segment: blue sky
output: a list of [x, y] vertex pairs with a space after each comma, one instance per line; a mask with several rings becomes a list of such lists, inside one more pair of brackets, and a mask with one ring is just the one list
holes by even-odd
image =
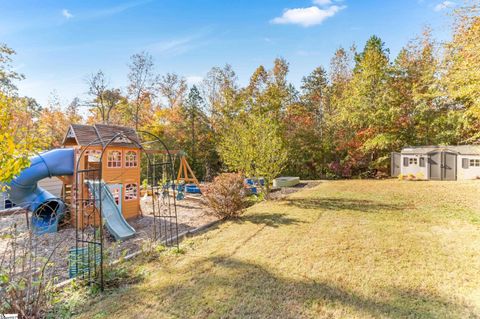
[[19, 84], [20, 94], [30, 96], [45, 104], [54, 89], [65, 103], [76, 96], [84, 97], [86, 90], [85, 77], [101, 68], [108, 76], [112, 86], [124, 88], [126, 84], [127, 64], [131, 55], [144, 50], [154, 55], [157, 73], [175, 72], [184, 76], [192, 83], [200, 80], [212, 66], [232, 65], [243, 85], [259, 64], [269, 67], [275, 57], [285, 57], [290, 64], [289, 80], [298, 86], [302, 77], [319, 65], [327, 67], [334, 51], [340, 46], [349, 47], [354, 43], [361, 48], [371, 34], [380, 36], [394, 55], [427, 24], [433, 28], [437, 40], [447, 40], [450, 35], [450, 17], [446, 14], [457, 3], [443, 0], [399, 0], [395, 1], [365, 0], [279, 0], [245, 1], [182, 0], [56, 1], [41, 0], [21, 1], [0, 0], [0, 40], [17, 51], [14, 67], [27, 78]]

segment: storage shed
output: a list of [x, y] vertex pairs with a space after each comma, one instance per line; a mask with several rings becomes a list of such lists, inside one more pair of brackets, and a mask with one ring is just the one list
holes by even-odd
[[461, 145], [459, 146], [424, 146], [406, 147], [399, 153], [392, 153], [391, 166], [391, 174], [394, 178], [399, 175], [414, 175], [417, 179], [438, 180], [463, 180], [480, 179], [480, 145]]

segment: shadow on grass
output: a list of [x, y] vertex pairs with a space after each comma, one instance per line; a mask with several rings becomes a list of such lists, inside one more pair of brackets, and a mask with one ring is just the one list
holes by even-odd
[[287, 199], [285, 204], [304, 209], [310, 209], [331, 210], [335, 211], [346, 210], [362, 212], [394, 211], [402, 211], [408, 208], [404, 205], [388, 204], [380, 202], [368, 200], [339, 198], [297, 198], [293, 199]]
[[264, 225], [275, 228], [284, 225], [297, 225], [304, 222], [298, 219], [290, 217], [286, 214], [276, 213], [257, 213], [253, 214], [244, 215], [234, 221], [237, 223], [241, 223], [248, 222], [259, 225]]
[[268, 269], [261, 266], [225, 256], [217, 256], [199, 259], [182, 267], [175, 263], [165, 266], [170, 276], [177, 277], [172, 284], [153, 286], [134, 286], [128, 292], [128, 296], [121, 296], [122, 303], [112, 299], [109, 304], [98, 304], [97, 311], [108, 309], [112, 312], [126, 315], [130, 311], [146, 311], [160, 316], [207, 318], [213, 317], [246, 318], [288, 318], [311, 317], [363, 317], [412, 318], [458, 318], [475, 317], [475, 309], [468, 305], [456, 303], [437, 295], [416, 292], [393, 286], [375, 295], [386, 296], [383, 300], [371, 297], [338, 287], [331, 282], [317, 282], [308, 278], [296, 280], [277, 276]]

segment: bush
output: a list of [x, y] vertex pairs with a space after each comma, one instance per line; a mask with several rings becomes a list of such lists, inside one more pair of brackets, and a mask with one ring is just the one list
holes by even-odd
[[246, 195], [244, 185], [243, 178], [240, 174], [232, 173], [223, 173], [215, 178], [213, 182], [208, 187], [205, 193], [206, 203], [211, 209], [213, 214], [218, 217], [223, 219], [228, 218], [235, 218], [239, 216], [245, 207]]

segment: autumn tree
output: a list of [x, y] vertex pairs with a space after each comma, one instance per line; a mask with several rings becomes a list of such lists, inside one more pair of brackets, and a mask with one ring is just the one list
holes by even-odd
[[24, 75], [21, 74], [13, 70], [12, 65], [11, 67], [12, 57], [17, 53], [12, 49], [5, 44], [0, 43], [0, 92], [6, 95], [16, 94], [17, 90], [15, 83], [15, 81], [24, 79]]
[[325, 165], [329, 159], [329, 155], [331, 151], [332, 143], [327, 131], [328, 127], [327, 118], [329, 114], [329, 88], [326, 71], [322, 67], [318, 67], [309, 75], [302, 79], [302, 90], [299, 102], [290, 104], [287, 107], [284, 120], [285, 128], [285, 140], [289, 150], [287, 172], [294, 175], [299, 175], [304, 178], [317, 178], [323, 175], [325, 171]]
[[274, 119], [264, 115], [257, 115], [252, 113], [248, 113], [243, 116], [239, 116], [229, 125], [229, 129], [222, 133], [220, 142], [218, 148], [220, 156], [229, 169], [239, 172], [248, 177], [263, 177], [265, 181], [263, 188], [267, 198], [270, 190], [270, 183], [281, 173], [285, 166], [287, 159], [287, 152], [280, 134], [279, 126]]
[[190, 136], [185, 148], [192, 159], [192, 167], [198, 175], [211, 180], [219, 169], [219, 157], [216, 148], [213, 129], [210, 125], [209, 118], [205, 111], [205, 103], [198, 88], [194, 85], [191, 89], [186, 100], [182, 107], [185, 120], [185, 130]]
[[284, 115], [286, 108], [297, 99], [297, 92], [293, 85], [287, 81], [287, 76], [289, 72], [289, 63], [283, 58], [276, 58], [272, 68], [269, 73], [269, 79], [265, 94], [266, 95], [267, 113], [280, 123]]
[[219, 131], [222, 129], [226, 122], [234, 118], [242, 106], [239, 100], [239, 88], [237, 76], [231, 66], [227, 64], [223, 67], [214, 67], [208, 72], [202, 83], [202, 88], [204, 99], [210, 118], [211, 125], [215, 131]]
[[114, 121], [112, 118], [114, 117], [113, 115], [119, 111], [121, 103], [124, 102], [124, 98], [121, 93], [120, 89], [107, 89], [103, 94], [103, 100], [107, 107], [107, 123], [114, 124], [120, 124], [121, 119], [117, 116]]
[[62, 141], [70, 123], [68, 116], [62, 109], [62, 103], [56, 91], [51, 93], [49, 98], [48, 105], [42, 109], [38, 122], [38, 126], [36, 129], [38, 135], [45, 141], [47, 148], [57, 148], [62, 145]]
[[356, 54], [356, 48], [352, 46], [351, 50], [347, 50], [341, 47], [336, 50], [330, 61], [329, 84], [330, 84], [329, 111], [331, 113], [335, 112], [335, 108], [343, 106], [344, 102], [346, 99], [345, 93], [352, 78], [353, 72], [354, 57]]
[[463, 142], [477, 142], [480, 138], [480, 72], [478, 68], [480, 64], [480, 0], [466, 2], [466, 4], [455, 11], [455, 22], [453, 32], [453, 39], [446, 44], [446, 53], [444, 63], [444, 68], [446, 73], [442, 80], [448, 90], [448, 94], [466, 109], [463, 115], [463, 124], [461, 128], [463, 136]]
[[145, 51], [131, 56], [130, 60], [128, 78], [129, 82], [128, 87], [128, 92], [131, 110], [131, 114], [134, 127], [138, 130], [145, 116], [151, 108], [151, 103], [152, 91], [154, 80], [153, 70], [154, 66], [153, 57]]
[[70, 124], [78, 124], [82, 122], [83, 120], [81, 113], [80, 115], [80, 111], [81, 103], [80, 98], [76, 97], [72, 99], [72, 100], [68, 105], [66, 109], [65, 114], [67, 117]]
[[198, 121], [202, 121], [201, 107], [203, 103], [203, 100], [197, 87], [193, 86], [190, 91], [186, 102], [184, 106], [186, 117], [189, 123], [189, 129], [191, 136], [190, 148], [191, 152], [190, 153], [192, 157], [194, 165], [196, 164], [196, 147], [197, 139]]
[[20, 173], [22, 169], [29, 165], [29, 157], [35, 151], [43, 147], [43, 142], [35, 131], [35, 124], [36, 112], [40, 109], [37, 103], [32, 99], [18, 97], [15, 82], [16, 80], [23, 79], [23, 76], [11, 70], [10, 62], [15, 51], [2, 44], [0, 47], [0, 169], [0, 190], [4, 190], [6, 186], [1, 184], [10, 182], [14, 177]]
[[289, 66], [286, 60], [278, 57], [274, 62], [272, 69], [268, 70], [262, 65], [256, 69], [250, 78], [249, 84], [241, 91], [242, 97], [242, 106], [243, 110], [265, 115], [271, 117], [280, 125], [286, 109], [289, 104], [293, 103], [296, 97], [296, 92], [294, 87], [288, 82], [286, 78], [289, 70]]
[[181, 77], [174, 73], [167, 73], [167, 74], [158, 79], [157, 83], [159, 94], [162, 97], [167, 101], [167, 107], [172, 108], [181, 106], [185, 98], [187, 91], [187, 84], [185, 78]]
[[388, 84], [390, 69], [389, 52], [380, 38], [372, 36], [367, 42], [363, 50], [355, 55], [355, 64], [350, 82], [349, 81], [338, 107], [337, 120], [338, 126], [345, 128], [338, 133], [341, 140], [340, 149], [346, 152], [343, 160], [345, 165], [361, 171], [367, 169], [374, 170], [384, 166], [387, 160], [386, 155], [391, 148], [391, 144], [396, 138], [387, 132], [390, 124], [389, 116], [390, 106], [388, 102], [389, 88]]
[[445, 91], [439, 80], [441, 76], [438, 47], [432, 38], [430, 29], [426, 28], [422, 35], [411, 41], [400, 52], [394, 62], [390, 84], [392, 91], [389, 101], [392, 109], [391, 118], [393, 119], [390, 128], [396, 139], [396, 148], [399, 149], [406, 145], [421, 145], [458, 143], [459, 138], [457, 131], [458, 109], [452, 99], [445, 95]]
[[45, 146], [48, 148], [57, 148], [62, 146], [62, 142], [66, 132], [70, 123], [68, 118], [62, 110], [56, 107], [47, 107], [42, 109], [39, 125], [36, 131], [37, 134], [41, 135], [47, 145]]
[[20, 173], [22, 169], [29, 165], [28, 156], [40, 146], [36, 142], [35, 134], [32, 134], [28, 128], [13, 126], [11, 122], [14, 122], [14, 109], [17, 102], [14, 97], [8, 96], [0, 92], [0, 168], [0, 191], [4, 190], [2, 183], [6, 183], [10, 182], [12, 178]]
[[86, 80], [88, 87], [88, 93], [92, 99], [89, 103], [91, 107], [91, 111], [94, 115], [97, 118], [104, 124], [108, 123], [108, 118], [111, 111], [105, 99], [105, 93], [108, 89], [108, 81], [103, 71], [100, 70], [95, 73], [91, 74]]

